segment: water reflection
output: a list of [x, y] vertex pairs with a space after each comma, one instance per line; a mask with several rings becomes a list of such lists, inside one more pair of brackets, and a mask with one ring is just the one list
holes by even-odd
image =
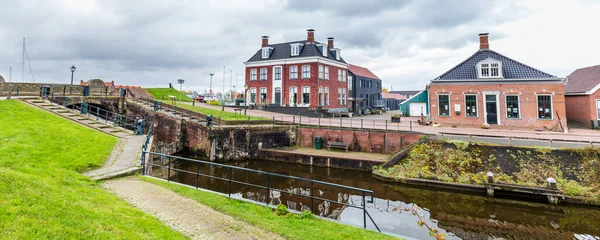
[[[554, 207], [549, 205], [508, 200], [489, 199], [485, 197], [459, 194], [387, 184], [372, 177], [369, 172], [334, 169], [256, 160], [233, 163], [229, 164], [253, 169], [312, 179], [372, 190], [377, 198], [373, 203], [367, 203], [368, 211], [382, 231], [419, 239], [431, 239], [428, 229], [417, 225], [418, 218], [409, 212], [394, 210], [409, 208], [415, 205], [424, 209], [422, 213], [426, 222], [446, 235], [448, 239], [600, 239], [600, 208], [565, 206]], [[311, 195], [309, 183], [272, 176], [269, 180], [270, 187], [291, 192], [285, 193], [236, 184], [231, 185], [232, 196], [268, 203], [272, 205], [283, 204], [296, 211], [311, 210], [317, 215], [331, 218], [359, 226], [363, 226], [363, 214], [361, 209], [351, 207], [319, 200], [312, 201], [302, 196]], [[183, 183], [225, 193], [229, 191], [228, 182], [204, 177], [195, 178], [195, 171], [205, 174], [228, 178], [228, 171], [219, 167], [201, 167], [197, 169], [195, 164], [179, 163], [176, 167], [188, 170], [193, 173], [177, 173], [170, 179]], [[352, 206], [362, 206], [362, 197], [359, 193], [328, 186], [320, 186], [314, 185], [314, 195], [321, 198], [345, 202]], [[233, 172], [234, 179], [264, 186], [267, 179], [263, 174]], [[374, 227], [367, 219], [367, 227]]]

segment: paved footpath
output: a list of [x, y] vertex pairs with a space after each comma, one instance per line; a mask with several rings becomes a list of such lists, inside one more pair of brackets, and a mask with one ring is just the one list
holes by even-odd
[[133, 135], [122, 139], [114, 149], [109, 158], [106, 162], [103, 167], [83, 173], [85, 176], [89, 177], [93, 180], [100, 180], [107, 179], [123, 175], [129, 175], [135, 173], [141, 168], [139, 160], [141, 156], [141, 149], [146, 139], [146, 135]]
[[128, 177], [103, 183], [103, 186], [135, 207], [145, 212], [154, 216], [171, 228], [182, 233], [191, 239], [284, 239], [280, 236], [275, 234], [214, 210], [191, 199], [179, 195], [169, 190], [153, 184], [141, 180], [135, 177]]

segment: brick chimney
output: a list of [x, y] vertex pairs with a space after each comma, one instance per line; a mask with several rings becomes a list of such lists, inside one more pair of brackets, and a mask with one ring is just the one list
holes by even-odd
[[266, 36], [262, 36], [262, 47], [264, 47], [268, 46], [268, 38], [270, 37]]
[[314, 36], [314, 31], [316, 30], [312, 29], [308, 29], [307, 32], [307, 42], [313, 42], [315, 41]]
[[479, 34], [480, 42], [480, 49], [489, 49], [488, 37], [488, 33], [481, 33]]
[[328, 46], [331, 50], [332, 49], [334, 48], [334, 39], [335, 38], [331, 37], [326, 38], [328, 39]]

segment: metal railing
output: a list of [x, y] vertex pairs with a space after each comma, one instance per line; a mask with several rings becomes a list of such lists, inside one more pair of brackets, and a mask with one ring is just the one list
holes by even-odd
[[[364, 189], [341, 185], [332, 183], [309, 179], [245, 168], [223, 164], [169, 155], [148, 151], [143, 147], [142, 154], [142, 174], [147, 175], [147, 168], [167, 168], [167, 175], [165, 180], [171, 181], [171, 172], [177, 172], [181, 173], [194, 174], [196, 178], [196, 189], [200, 188], [199, 185], [199, 177], [205, 177], [222, 181], [225, 181], [228, 185], [227, 193], [221, 193], [231, 198], [232, 190], [232, 184], [240, 184], [246, 186], [258, 188], [267, 191], [267, 199], [265, 201], [268, 207], [273, 192], [284, 193], [299, 197], [310, 199], [310, 210], [315, 211], [314, 204], [315, 200], [336, 204], [346, 207], [351, 207], [363, 210], [363, 228], [367, 229], [367, 216], [379, 233], [381, 231], [368, 212], [365, 204], [374, 202], [374, 195], [373, 191]], [[362, 200], [359, 206], [345, 202], [323, 198], [315, 195], [315, 184], [339, 188], [360, 193]], [[301, 194], [271, 187], [271, 177], [280, 177], [286, 179], [308, 183], [310, 184], [310, 194]], [[233, 180], [233, 170], [249, 173], [254, 173], [266, 177], [264, 183], [267, 185], [259, 184], [255, 184], [244, 181]], [[227, 177], [221, 177], [210, 174], [204, 174], [199, 171], [201, 165], [221, 167], [227, 169]], [[196, 167], [196, 171], [190, 171], [173, 167], [174, 160], [179, 161], [185, 161], [194, 163]], [[161, 158], [168, 158], [167, 166], [146, 161], [147, 155], [151, 160], [153, 156]], [[367, 195], [369, 195], [370, 199], [367, 203]]]
[[[584, 140], [576, 140], [557, 138], [530, 137], [520, 136], [503, 136], [483, 134], [456, 133], [448, 132], [439, 132], [441, 140], [449, 139], [449, 135], [450, 136], [469, 138], [465, 141], [472, 142], [476, 139], [489, 139], [504, 140], [507, 142], [505, 144], [509, 146], [525, 146], [524, 141], [542, 142], [546, 144], [540, 145], [538, 147], [548, 147], [552, 148], [560, 146], [561, 144], [580, 145], [583, 147], [600, 147], [600, 141]], [[520, 142], [515, 144], [516, 141], [522, 141]]]
[[91, 105], [86, 102], [78, 102], [76, 103], [68, 97], [52, 97], [50, 101], [66, 108], [76, 110], [74, 111], [79, 111], [80, 114], [86, 115], [91, 118], [95, 117], [95, 120], [101, 122], [103, 119], [105, 124], [111, 124], [114, 126], [121, 127], [125, 129], [133, 130], [136, 122], [138, 120], [116, 112], [106, 110], [96, 106]]
[[[213, 125], [219, 127], [226, 124], [233, 123], [236, 125], [266, 125], [268, 124], [273, 126], [280, 125], [293, 125], [323, 127], [345, 128], [364, 129], [372, 129], [390, 131], [404, 131], [413, 132], [413, 121], [404, 121], [400, 118], [398, 122], [393, 122], [389, 120], [361, 119], [345, 118], [324, 118], [320, 117], [292, 116], [278, 116], [266, 117], [262, 120], [256, 120], [248, 116], [240, 114], [240, 118], [236, 120], [223, 120], [219, 117], [213, 119]], [[192, 119], [196, 119], [199, 121], [206, 121], [206, 114], [195, 112], [191, 110], [179, 107], [147, 97], [148, 98], [138, 98], [137, 101], [157, 111], [162, 111], [170, 113], [176, 116], [186, 117]]]

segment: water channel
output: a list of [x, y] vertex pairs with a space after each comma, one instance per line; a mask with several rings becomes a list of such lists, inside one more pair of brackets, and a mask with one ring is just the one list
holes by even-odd
[[[422, 208], [421, 213], [429, 225], [446, 234], [447, 239], [600, 239], [600, 208], [576, 206], [552, 206], [542, 203], [533, 203], [513, 200], [489, 199], [484, 196], [469, 195], [389, 184], [374, 178], [370, 172], [347, 170], [256, 160], [226, 163], [235, 166], [323, 181], [372, 190], [375, 195], [375, 203], [367, 203], [368, 211], [382, 231], [416, 239], [432, 239], [426, 227], [419, 227], [417, 223], [419, 219], [410, 213], [398, 209], [410, 208], [414, 205]], [[310, 209], [311, 204], [310, 199], [273, 191], [267, 196], [267, 190], [236, 184], [232, 184], [232, 197], [244, 198], [260, 202], [268, 202], [272, 205], [282, 204], [299, 211]], [[346, 207], [321, 201], [315, 201], [313, 212], [317, 215], [336, 219], [342, 222], [362, 227], [363, 221], [363, 214], [361, 209]], [[200, 176], [197, 180], [196, 174], [179, 172], [171, 176], [170, 180], [227, 194], [229, 182]], [[324, 198], [341, 201], [360, 206], [362, 197], [354, 192], [330, 186], [320, 186], [314, 185], [315, 193]], [[310, 184], [296, 180], [270, 177], [270, 187], [306, 195], [310, 195]], [[192, 162], [184, 162], [178, 161], [173, 167], [193, 172], [226, 178], [230, 172], [222, 167], [199, 165]], [[233, 179], [264, 186], [267, 182], [262, 174], [233, 171]], [[367, 226], [373, 230], [373, 226], [367, 219]]]

